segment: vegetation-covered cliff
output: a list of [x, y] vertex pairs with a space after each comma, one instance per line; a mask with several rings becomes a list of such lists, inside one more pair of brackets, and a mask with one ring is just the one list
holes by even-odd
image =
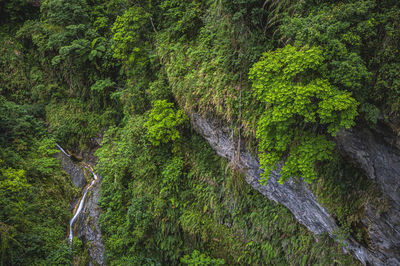
[[[70, 205], [80, 194], [54, 157], [56, 142], [77, 154], [94, 147], [99, 135], [105, 135], [96, 154], [99, 160], [95, 170], [102, 176], [99, 223], [105, 248], [104, 263], [108, 265], [200, 265], [341, 264], [400, 264], [399, 192], [398, 137], [400, 121], [400, 4], [393, 0], [302, 1], [254, 0], [16, 0], [0, 2], [0, 202], [1, 264], [6, 265], [51, 265], [86, 264], [92, 253], [87, 251], [86, 238], [74, 240], [72, 249], [68, 248], [67, 236]], [[88, 204], [95, 207], [99, 195], [97, 189]]]

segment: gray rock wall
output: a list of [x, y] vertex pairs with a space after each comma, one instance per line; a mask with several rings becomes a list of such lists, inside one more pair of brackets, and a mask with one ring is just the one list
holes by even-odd
[[[282, 185], [278, 184], [279, 176], [279, 170], [272, 173], [266, 186], [259, 185], [260, 171], [258, 159], [253, 156], [242, 147], [237, 152], [236, 141], [231, 138], [232, 134], [228, 129], [221, 126], [216, 120], [206, 119], [196, 114], [191, 114], [191, 122], [196, 131], [203, 136], [210, 145], [218, 154], [232, 161], [235, 166], [245, 174], [247, 182], [255, 189], [270, 199], [282, 204], [290, 210], [299, 222], [305, 226], [311, 231], [316, 234], [327, 233], [334, 238], [338, 227], [326, 209], [321, 206], [316, 200], [315, 196], [310, 190], [305, 183], [300, 181], [290, 180]], [[397, 245], [392, 245], [387, 249], [377, 248], [373, 245], [380, 243], [376, 242], [368, 249], [362, 246], [353, 239], [346, 240], [347, 249], [364, 264], [383, 265], [400, 265], [400, 256], [397, 255], [398, 251], [391, 249]], [[377, 218], [377, 214], [370, 207], [370, 213], [367, 212], [366, 219], [366, 223], [373, 225], [371, 228], [377, 232], [377, 237], [373, 239], [377, 241], [378, 236], [385, 233], [387, 227], [383, 225], [390, 221], [390, 217], [394, 214], [389, 212]], [[392, 235], [393, 240], [391, 243], [398, 243], [398, 237]], [[390, 233], [385, 239], [391, 239]]]
[[[102, 235], [99, 226], [99, 221], [100, 209], [98, 203], [100, 196], [101, 179], [99, 179], [93, 186], [87, 196], [82, 210], [75, 224], [75, 233], [83, 242], [88, 249], [91, 260], [90, 265], [96, 264], [97, 265], [104, 265], [104, 246], [102, 242]], [[66, 155], [60, 152], [54, 155], [61, 160], [61, 165], [66, 172], [70, 175], [73, 182], [78, 188], [83, 188], [86, 184], [86, 180], [84, 170], [78, 166]], [[94, 166], [96, 159], [93, 155], [93, 151], [88, 153], [84, 153], [88, 156], [88, 161]]]
[[386, 135], [382, 135], [378, 132], [374, 132], [367, 129], [360, 129], [356, 130], [348, 130], [339, 132], [337, 139], [338, 146], [345, 156], [349, 157], [352, 160], [363, 170], [368, 177], [376, 182], [387, 196], [398, 206], [400, 206], [400, 151], [395, 148], [395, 146], [387, 142], [390, 136]]
[[366, 213], [365, 217], [362, 221], [368, 230], [373, 251], [382, 253], [392, 258], [387, 262], [396, 265], [400, 265], [400, 152], [395, 145], [397, 137], [391, 132], [390, 128], [380, 123], [379, 130], [357, 129], [342, 131], [338, 134], [336, 139], [340, 152], [361, 169], [364, 171], [365, 175], [376, 183], [387, 198], [389, 206], [387, 211], [381, 214], [372, 206], [368, 204], [366, 208]]
[[83, 188], [86, 184], [86, 180], [83, 169], [82, 170], [79, 166], [78, 168], [71, 159], [63, 153], [59, 152], [54, 155], [56, 158], [60, 159], [61, 163], [61, 167], [71, 176], [72, 181], [75, 186], [79, 188]]
[[100, 265], [104, 265], [104, 246], [102, 242], [102, 235], [100, 230], [99, 223], [100, 208], [98, 204], [100, 197], [100, 189], [101, 185], [100, 181], [96, 182], [89, 193], [83, 209], [77, 221], [77, 236], [85, 243], [88, 248], [89, 254], [92, 259], [96, 264]]

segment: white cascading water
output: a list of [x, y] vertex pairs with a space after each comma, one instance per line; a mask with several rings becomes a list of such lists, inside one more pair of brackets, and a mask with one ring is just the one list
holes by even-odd
[[73, 226], [76, 220], [83, 208], [84, 203], [86, 195], [89, 190], [94, 184], [98, 178], [96, 174], [88, 167], [86, 167], [92, 174], [93, 175], [93, 179], [90, 185], [86, 188], [77, 208], [75, 214], [71, 220], [70, 221], [70, 226], [69, 239], [70, 243], [72, 243], [73, 235]]
[[[82, 211], [86, 196], [91, 187], [92, 187], [98, 178], [98, 177], [89, 167], [85, 166], [92, 174], [93, 175], [93, 179], [91, 183], [85, 190], [83, 195], [78, 203], [79, 204], [72, 219], [70, 221], [69, 240], [70, 244], [72, 244], [73, 236], [73, 226], [76, 221], [76, 220], [81, 212]], [[66, 152], [60, 145], [56, 143], [57, 147], [67, 156], [70, 157], [71, 155]]]
[[63, 153], [68, 157], [72, 156], [70, 155], [57, 143], [56, 144], [56, 145], [61, 151]]

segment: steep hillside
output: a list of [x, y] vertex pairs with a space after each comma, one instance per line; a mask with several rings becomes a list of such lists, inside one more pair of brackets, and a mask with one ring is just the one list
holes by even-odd
[[[0, 3], [0, 188], [2, 207], [0, 212], [1, 260], [3, 265], [86, 264], [92, 261], [109, 265], [192, 265], [349, 264], [400, 265], [400, 179], [400, 148], [398, 134], [400, 126], [400, 3], [389, 0], [303, 1], [245, 0], [19, 0]], [[72, 184], [84, 187], [83, 170], [76, 169], [72, 160], [68, 178], [54, 155], [56, 142], [80, 159], [97, 162], [95, 171], [102, 179], [88, 195], [72, 246], [68, 249], [68, 221], [72, 215], [70, 208], [82, 194]], [[95, 159], [90, 151], [98, 148]]]

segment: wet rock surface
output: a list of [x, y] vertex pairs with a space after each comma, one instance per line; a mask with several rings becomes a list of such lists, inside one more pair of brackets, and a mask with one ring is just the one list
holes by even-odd
[[83, 150], [76, 150], [77, 157], [81, 158], [83, 161], [90, 165], [94, 167], [97, 163], [98, 159], [94, 154], [96, 151], [100, 146], [103, 136], [101, 133], [99, 133], [95, 135], [97, 136], [91, 138], [88, 143], [88, 148]]
[[101, 183], [97, 181], [89, 193], [83, 209], [77, 221], [77, 235], [85, 244], [88, 248], [89, 254], [95, 265], [104, 265], [104, 246], [102, 242], [102, 235], [99, 226], [99, 222], [100, 208], [98, 204], [100, 197], [100, 189]]
[[84, 174], [84, 170], [79, 167], [77, 167], [70, 157], [66, 156], [64, 153], [60, 152], [53, 155], [57, 158], [60, 159], [61, 163], [61, 167], [71, 176], [72, 181], [75, 186], [79, 188], [83, 188], [86, 184], [86, 179]]
[[[87, 196], [82, 210], [74, 226], [75, 235], [79, 237], [87, 248], [91, 259], [89, 265], [104, 265], [104, 246], [102, 242], [102, 235], [99, 226], [99, 222], [100, 208], [98, 204], [100, 197], [101, 178], [93, 185], [93, 186]], [[71, 160], [71, 158], [60, 152], [55, 155], [57, 158], [61, 159], [61, 165], [66, 172], [71, 176], [73, 182], [77, 187], [81, 188], [85, 187], [86, 183], [85, 171]], [[96, 148], [81, 153], [83, 156], [85, 162], [93, 166], [97, 163], [97, 158], [93, 155]], [[79, 199], [76, 199], [74, 206], [75, 206]]]
[[[279, 169], [272, 173], [266, 186], [262, 186], [259, 182], [261, 171], [259, 167], [259, 163], [256, 157], [245, 151], [244, 147], [237, 148], [237, 140], [232, 139], [232, 134], [229, 129], [222, 126], [216, 120], [206, 119], [196, 114], [191, 114], [191, 122], [196, 131], [205, 138], [210, 145], [219, 155], [228, 159], [240, 170], [245, 174], [247, 183], [255, 189], [270, 199], [282, 204], [290, 210], [299, 222], [305, 226], [315, 234], [328, 233], [331, 237], [335, 238], [335, 233], [339, 229], [335, 222], [326, 209], [321, 206], [316, 200], [315, 196], [305, 183], [298, 180], [290, 180], [282, 185], [278, 184], [279, 176]], [[367, 248], [361, 245], [352, 238], [345, 241], [348, 250], [358, 259], [364, 264], [381, 265], [400, 265], [400, 256], [395, 248], [399, 239], [395, 234], [388, 234], [387, 228], [391, 226], [393, 230], [397, 230], [395, 224], [387, 226], [382, 226], [386, 223], [391, 223], [390, 219], [396, 220], [395, 215], [399, 212], [395, 209], [379, 215], [370, 207], [370, 213], [366, 212], [366, 218], [365, 223], [370, 225], [369, 232], [371, 235], [371, 246]], [[378, 242], [378, 238], [386, 233], [384, 244]], [[381, 247], [388, 244], [388, 248]], [[380, 176], [375, 178], [379, 180]]]

